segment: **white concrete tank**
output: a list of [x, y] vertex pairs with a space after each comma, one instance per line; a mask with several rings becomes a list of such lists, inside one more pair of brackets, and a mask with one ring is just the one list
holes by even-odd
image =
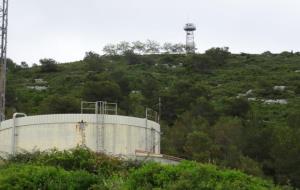
[[145, 119], [115, 115], [89, 114], [58, 114], [54, 115], [46, 115], [30, 116], [3, 121], [0, 126], [0, 150], [1, 154], [11, 154], [23, 150], [28, 151], [39, 150], [43, 151], [55, 148], [59, 150], [71, 149], [77, 146], [85, 146], [94, 151], [102, 152], [113, 155], [133, 156], [138, 151], [150, 152], [156, 154], [160, 154], [160, 125], [156, 122]]

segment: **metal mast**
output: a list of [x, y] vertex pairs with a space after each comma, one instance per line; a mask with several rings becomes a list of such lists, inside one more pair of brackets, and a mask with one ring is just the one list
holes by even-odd
[[195, 53], [196, 47], [195, 49], [194, 35], [194, 31], [196, 31], [196, 26], [192, 23], [187, 23], [184, 28], [184, 29], [186, 32], [186, 52], [189, 53]]
[[2, 0], [1, 6], [0, 9], [0, 22], [1, 29], [0, 34], [1, 38], [0, 45], [0, 63], [1, 65], [0, 70], [1, 68], [0, 75], [0, 121], [6, 120], [5, 119], [5, 101], [6, 81], [6, 72], [7, 52], [7, 36], [8, 16], [8, 0]]

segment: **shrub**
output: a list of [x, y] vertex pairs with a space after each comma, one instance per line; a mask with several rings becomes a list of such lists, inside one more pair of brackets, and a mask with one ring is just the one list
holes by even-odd
[[51, 114], [72, 113], [78, 113], [79, 111], [80, 103], [76, 98], [65, 96], [54, 95], [46, 98], [42, 103], [42, 107], [41, 112], [47, 114]]
[[41, 66], [41, 72], [54, 72], [58, 71], [58, 69], [57, 62], [55, 60], [51, 59], [42, 59], [40, 60]]
[[5, 163], [1, 164], [0, 171], [0, 190], [5, 189], [80, 189], [107, 190], [133, 190], [137, 189], [142, 190], [158, 189], [174, 190], [178, 189], [193, 190], [203, 189], [212, 190], [224, 189], [225, 190], [238, 189], [248, 190], [281, 189], [275, 186], [271, 183], [233, 170], [221, 170], [215, 166], [187, 161], [183, 162], [178, 165], [163, 165], [156, 163], [149, 163], [143, 164], [137, 161], [124, 161], [93, 152], [88, 149], [82, 148], [77, 148], [69, 151], [61, 151], [53, 150], [49, 152], [22, 153], [8, 159]]
[[64, 151], [52, 150], [48, 152], [43, 152], [37, 151], [33, 153], [24, 152], [16, 155], [12, 157], [7, 160], [11, 163], [26, 163], [51, 166], [60, 167], [66, 170], [83, 170], [95, 174], [99, 174], [103, 176], [109, 176], [118, 171], [121, 171], [123, 166], [127, 162], [122, 162], [121, 160], [98, 153], [95, 153], [86, 148], [74, 148], [76, 149], [66, 150]]
[[93, 71], [100, 72], [104, 71], [105, 67], [104, 69], [104, 62], [100, 55], [96, 53], [92, 52], [86, 52], [85, 56], [83, 60], [87, 65], [87, 69], [90, 71]]
[[1, 170], [0, 175], [0, 190], [15, 189], [50, 189], [48, 190], [55, 189], [87, 189], [98, 182], [97, 176], [88, 173], [84, 171], [67, 171], [58, 168], [46, 166], [24, 165], [11, 165], [6, 168]]
[[198, 189], [215, 190], [229, 190], [233, 189], [237, 190], [241, 189], [246, 190], [256, 190], [279, 189], [271, 184], [273, 183], [249, 176], [237, 171], [227, 170], [220, 170], [216, 167], [211, 165], [206, 165], [200, 164], [193, 162], [184, 162], [176, 166], [165, 165], [161, 165], [154, 163], [147, 164], [143, 167], [132, 172], [128, 179], [127, 184], [128, 189], [141, 189], [145, 190], [156, 189], [171, 189], [169, 190], [183, 189], [200, 190]]

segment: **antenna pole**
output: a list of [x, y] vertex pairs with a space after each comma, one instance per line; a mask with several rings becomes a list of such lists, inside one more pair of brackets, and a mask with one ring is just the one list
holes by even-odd
[[158, 119], [158, 123], [160, 123], [161, 115], [161, 105], [162, 107], [161, 101], [161, 97], [159, 97], [159, 105], [158, 103], [159, 108]]
[[6, 76], [7, 52], [7, 36], [8, 16], [8, 0], [2, 0], [2, 3], [0, 9], [0, 22], [1, 29], [0, 34], [1, 38], [0, 43], [0, 70], [1, 68], [0, 75], [0, 121], [6, 120], [5, 119], [5, 101], [6, 81]]

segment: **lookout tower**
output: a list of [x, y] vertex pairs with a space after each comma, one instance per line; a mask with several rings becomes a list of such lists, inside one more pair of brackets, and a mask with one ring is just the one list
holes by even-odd
[[195, 49], [194, 35], [194, 31], [196, 31], [196, 26], [192, 23], [188, 23], [184, 26], [184, 30], [186, 31], [186, 52], [189, 53], [195, 53], [196, 47]]

